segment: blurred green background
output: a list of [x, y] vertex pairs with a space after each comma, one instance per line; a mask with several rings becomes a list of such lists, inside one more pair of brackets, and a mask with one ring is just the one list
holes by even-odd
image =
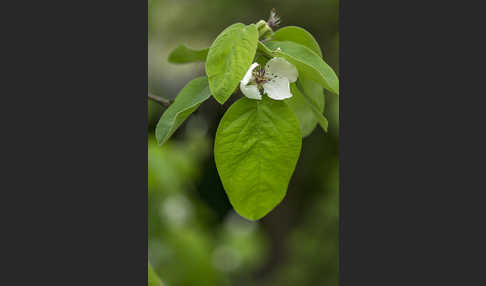
[[[250, 222], [240, 217], [232, 210], [218, 176], [212, 152], [215, 130], [227, 107], [242, 95], [236, 94], [222, 107], [212, 98], [204, 103], [178, 130], [164, 147], [155, 145], [154, 134], [155, 126], [164, 108], [149, 101], [148, 127], [149, 133], [148, 151], [149, 217], [149, 261], [166, 286], [217, 286], [222, 285], [287, 286], [323, 286], [338, 285], [338, 251], [339, 175], [338, 146], [339, 108], [338, 96], [326, 95], [325, 114], [330, 123], [327, 135], [318, 126], [311, 135], [303, 140], [302, 152], [285, 199], [269, 215], [257, 222]], [[193, 48], [207, 48], [223, 29], [236, 22], [248, 24], [267, 19], [271, 8], [276, 8], [282, 19], [281, 26], [294, 25], [303, 27], [313, 34], [323, 50], [324, 58], [339, 75], [339, 43], [338, 24], [339, 4], [337, 0], [278, 1], [218, 0], [149, 0], [148, 46], [149, 92], [167, 98], [174, 98], [182, 87], [190, 80], [205, 73], [203, 63], [176, 65], [167, 62], [168, 53], [180, 43]]]

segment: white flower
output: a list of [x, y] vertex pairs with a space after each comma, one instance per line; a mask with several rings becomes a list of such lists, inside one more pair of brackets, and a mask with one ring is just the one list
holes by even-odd
[[295, 82], [298, 76], [298, 72], [295, 66], [291, 64], [283, 58], [273, 58], [267, 62], [264, 69], [260, 67], [258, 63], [253, 63], [250, 67], [240, 83], [240, 88], [243, 94], [247, 97], [253, 99], [261, 100], [262, 96], [262, 90], [271, 98], [277, 100], [283, 100], [292, 97], [289, 84]]

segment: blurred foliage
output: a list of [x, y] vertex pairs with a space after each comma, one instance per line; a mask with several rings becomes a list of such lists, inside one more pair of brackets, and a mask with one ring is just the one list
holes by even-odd
[[[156, 124], [164, 109], [156, 103], [149, 102], [148, 126], [149, 134], [148, 160], [149, 206], [149, 261], [165, 286], [207, 285], [306, 286], [333, 286], [338, 284], [338, 248], [339, 170], [338, 150], [339, 102], [336, 96], [327, 95], [325, 113], [329, 121], [329, 130], [327, 134], [318, 128], [304, 140], [301, 155], [284, 201], [265, 218], [257, 222], [249, 222], [238, 216], [229, 204], [216, 170], [212, 153], [215, 131], [224, 112], [233, 101], [221, 106], [213, 99], [206, 101], [179, 129], [163, 148], [156, 145], [153, 133]], [[339, 74], [338, 0], [279, 1], [177, 0], [149, 0], [149, 92], [172, 99], [189, 80], [204, 74], [204, 63], [178, 65], [167, 63], [170, 50], [181, 44], [198, 49], [206, 48], [223, 29], [236, 22], [251, 23], [267, 18], [271, 8], [276, 8], [282, 19], [282, 26], [291, 25], [301, 26], [313, 34], [321, 46], [326, 61]]]
[[156, 273], [155, 273], [150, 264], [148, 264], [148, 286], [162, 286], [162, 284]]

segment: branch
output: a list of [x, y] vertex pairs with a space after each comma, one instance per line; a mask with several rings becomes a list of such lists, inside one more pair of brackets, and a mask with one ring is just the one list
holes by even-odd
[[148, 93], [148, 98], [166, 107], [168, 107], [172, 104], [173, 100], [166, 99], [152, 94], [150, 93]]

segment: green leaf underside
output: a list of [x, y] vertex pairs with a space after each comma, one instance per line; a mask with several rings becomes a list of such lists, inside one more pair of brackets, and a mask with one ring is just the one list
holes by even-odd
[[286, 26], [276, 31], [272, 36], [272, 40], [277, 41], [289, 41], [294, 42], [307, 47], [316, 53], [322, 58], [322, 52], [319, 45], [314, 37], [306, 30], [300, 27], [294, 26]]
[[[283, 57], [291, 63], [295, 65], [299, 71], [299, 74], [303, 74], [322, 85], [326, 89], [336, 94], [339, 94], [339, 81], [335, 73], [329, 65], [317, 54], [308, 48], [297, 43], [286, 41], [270, 41], [265, 43], [270, 49], [274, 50], [274, 54], [278, 57]], [[280, 51], [276, 50], [278, 48], [282, 49]]]
[[[294, 112], [300, 124], [303, 138], [310, 135], [315, 128], [318, 122], [319, 122], [324, 131], [327, 131], [327, 119], [324, 123], [320, 117], [320, 120], [316, 117], [315, 110], [317, 110], [321, 116], [324, 110], [325, 99], [321, 85], [300, 75], [299, 79], [301, 82], [305, 91], [305, 95], [300, 92], [295, 83], [290, 83], [291, 92], [293, 96], [285, 101]], [[310, 97], [315, 105], [314, 109], [309, 101], [304, 97], [306, 96]], [[324, 128], [322, 124], [326, 124]]]
[[190, 114], [194, 112], [199, 106], [203, 102], [208, 99], [211, 95], [208, 84], [208, 81], [206, 77], [199, 77], [191, 81], [180, 91], [175, 100], [165, 111], [161, 117], [156, 127], [155, 133], [158, 144], [163, 145]]
[[189, 48], [184, 45], [180, 45], [174, 49], [170, 54], [168, 60], [169, 62], [178, 64], [205, 61], [209, 50], [209, 48], [204, 49], [200, 50], [197, 50]]
[[163, 285], [161, 281], [160, 280], [157, 275], [152, 268], [150, 264], [148, 264], [148, 286], [161, 286]]
[[222, 104], [228, 99], [235, 90], [251, 64], [255, 55], [258, 41], [258, 32], [254, 24], [249, 25], [245, 25], [241, 23], [236, 23], [225, 29], [214, 41], [209, 50], [206, 63], [206, 73], [208, 77], [210, 90], [217, 101]]
[[241, 98], [228, 109], [220, 122], [216, 135], [214, 150], [215, 161], [222, 183], [230, 201], [237, 213], [250, 220], [257, 220], [263, 217], [279, 204], [284, 197], [291, 177], [294, 170], [301, 150], [302, 138], [299, 123], [293, 112], [285, 102], [273, 100], [264, 95], [262, 100], [254, 100], [246, 98]]
[[[321, 108], [319, 103], [315, 99], [315, 97], [311, 96], [312, 88], [316, 87], [308, 84], [307, 82], [304, 86], [300, 78], [293, 86], [295, 90], [301, 94], [306, 104], [308, 109], [314, 117], [314, 118], [319, 124], [326, 133], [328, 129], [328, 120], [324, 117], [323, 112], [324, 107]], [[318, 88], [322, 88], [319, 85]], [[322, 92], [322, 89], [319, 91]]]

